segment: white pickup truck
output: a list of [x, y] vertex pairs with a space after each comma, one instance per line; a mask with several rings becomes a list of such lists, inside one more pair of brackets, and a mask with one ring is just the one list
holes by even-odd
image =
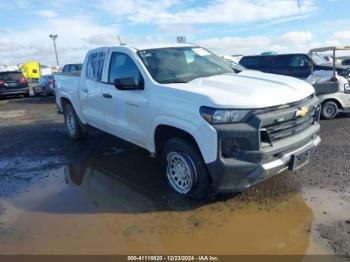
[[294, 171], [309, 162], [311, 149], [320, 143], [319, 130], [320, 105], [312, 86], [305, 82], [294, 78], [257, 72], [248, 70], [237, 74], [220, 58], [204, 48], [186, 44], [170, 44], [144, 47], [135, 47], [123, 46], [98, 48], [88, 52], [80, 75], [56, 75], [56, 99], [58, 110], [64, 114], [67, 133], [73, 139], [78, 139], [88, 132], [88, 126], [95, 127], [146, 149], [155, 156], [161, 154], [164, 165], [164, 175], [172, 189], [179, 193], [196, 198], [204, 198], [216, 192], [241, 191], [287, 169]]

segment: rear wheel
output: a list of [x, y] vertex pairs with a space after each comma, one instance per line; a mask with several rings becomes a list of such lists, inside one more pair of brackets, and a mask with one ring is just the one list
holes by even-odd
[[177, 138], [171, 139], [165, 144], [162, 157], [164, 170], [169, 185], [177, 193], [198, 199], [205, 199], [209, 197], [212, 191], [210, 177], [204, 162], [200, 153], [193, 145], [185, 140]]
[[339, 109], [337, 103], [336, 103], [333, 101], [325, 101], [322, 105], [322, 118], [325, 119], [333, 119], [338, 113]]
[[65, 129], [69, 137], [74, 140], [78, 140], [82, 138], [86, 135], [86, 134], [87, 133], [82, 131], [82, 125], [81, 125], [78, 117], [73, 107], [70, 103], [69, 103], [65, 105], [64, 110]]

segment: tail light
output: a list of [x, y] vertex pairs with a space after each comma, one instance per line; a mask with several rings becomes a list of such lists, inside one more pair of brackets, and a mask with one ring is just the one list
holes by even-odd
[[5, 81], [4, 80], [0, 80], [0, 85], [4, 85], [5, 83]]
[[19, 80], [21, 84], [22, 83], [28, 83], [28, 80], [23, 76], [21, 76]]
[[55, 80], [54, 79], [50, 79], [49, 78], [48, 83], [54, 90], [56, 88], [55, 84]]

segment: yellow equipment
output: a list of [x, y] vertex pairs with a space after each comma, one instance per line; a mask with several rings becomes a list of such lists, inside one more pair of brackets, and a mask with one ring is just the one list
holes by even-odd
[[40, 72], [40, 63], [36, 61], [31, 61], [24, 64], [20, 67], [22, 71], [24, 76], [28, 79], [39, 79], [41, 75]]

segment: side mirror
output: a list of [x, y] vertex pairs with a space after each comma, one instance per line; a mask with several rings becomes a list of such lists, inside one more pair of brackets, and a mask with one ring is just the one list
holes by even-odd
[[120, 90], [142, 90], [144, 89], [144, 85], [143, 81], [139, 81], [141, 82], [137, 83], [136, 79], [135, 79], [131, 77], [126, 77], [124, 78], [118, 78], [114, 80], [114, 84], [117, 89]]
[[348, 83], [347, 82], [344, 86], [344, 91], [346, 94], [350, 94], [350, 84]]

